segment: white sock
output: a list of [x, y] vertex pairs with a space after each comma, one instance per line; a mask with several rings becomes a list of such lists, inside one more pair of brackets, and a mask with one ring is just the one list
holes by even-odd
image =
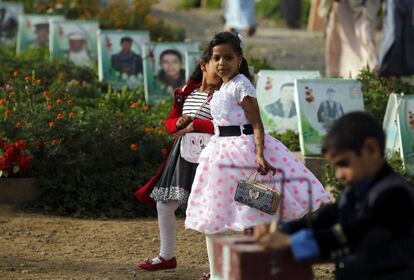
[[[180, 205], [178, 201], [169, 201], [167, 202], [157, 202], [158, 221], [160, 233], [160, 256], [166, 260], [169, 260], [175, 257], [176, 243], [176, 222], [175, 211]], [[152, 260], [160, 262], [160, 261], [158, 257]]]
[[206, 235], [206, 245], [208, 257], [209, 262], [210, 274], [212, 279], [215, 274], [214, 271], [214, 259], [213, 242], [211, 237], [214, 235]]

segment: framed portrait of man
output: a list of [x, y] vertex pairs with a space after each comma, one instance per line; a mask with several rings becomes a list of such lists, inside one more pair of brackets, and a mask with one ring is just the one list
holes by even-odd
[[84, 66], [93, 68], [96, 66], [97, 56], [97, 31], [99, 28], [98, 22], [94, 21], [51, 20], [50, 21], [50, 54], [52, 59], [64, 59], [72, 61], [76, 66]]
[[311, 155], [321, 155], [321, 143], [323, 138], [331, 128], [336, 119], [349, 112], [356, 111], [364, 111], [363, 96], [360, 83], [356, 80], [328, 79], [297, 79], [295, 82], [295, 98], [298, 110], [299, 130], [299, 137], [302, 154], [306, 156]]
[[50, 32], [49, 23], [50, 20], [64, 20], [64, 17], [60, 16], [31, 15], [26, 14], [18, 16], [18, 29], [16, 50], [18, 54], [19, 53], [25, 50], [33, 48], [45, 48], [49, 49], [49, 30]]
[[143, 66], [142, 45], [150, 42], [149, 31], [106, 30], [98, 30], [98, 58], [99, 78], [110, 83], [115, 89], [120, 89], [125, 86], [130, 89], [135, 89], [144, 85], [143, 74]]
[[294, 95], [294, 83], [296, 79], [309, 78], [319, 78], [320, 74], [319, 71], [287, 71], [261, 70], [258, 74], [257, 86], [256, 89], [258, 102], [263, 123], [266, 131], [274, 131], [280, 133], [290, 130], [298, 132], [298, 127], [297, 110]]
[[388, 157], [392, 156], [396, 153], [399, 153], [406, 171], [409, 175], [414, 176], [414, 95], [412, 94], [407, 95], [403, 94], [391, 94], [388, 101], [383, 125], [386, 133], [386, 153]]
[[23, 3], [3, 2], [0, 1], [0, 46], [11, 46], [16, 43], [16, 40], [18, 28], [18, 17], [24, 13], [23, 7]]
[[148, 104], [153, 105], [161, 101], [172, 97], [174, 90], [185, 85], [189, 72], [186, 68], [186, 52], [193, 52], [199, 49], [197, 43], [163, 42], [159, 43], [148, 43], [143, 45], [145, 99]]

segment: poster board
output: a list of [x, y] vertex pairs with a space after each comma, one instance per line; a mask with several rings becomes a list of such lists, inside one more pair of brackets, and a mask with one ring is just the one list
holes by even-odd
[[273, 131], [278, 133], [282, 133], [288, 130], [298, 132], [298, 122], [296, 104], [294, 96], [294, 83], [296, 79], [311, 78], [319, 78], [320, 74], [319, 71], [287, 71], [261, 70], [258, 74], [257, 84], [256, 88], [257, 98], [259, 104], [260, 112], [264, 127], [267, 132]]
[[34, 15], [29, 15], [25, 14], [18, 17], [18, 28], [17, 39], [16, 52], [20, 53], [25, 50], [35, 48], [45, 48], [49, 49], [49, 33], [50, 29], [49, 22], [51, 20], [64, 20], [64, 17], [60, 16]]
[[364, 111], [363, 96], [360, 83], [356, 80], [328, 79], [298, 79], [295, 83], [295, 98], [299, 115], [299, 136], [301, 151], [304, 156], [317, 155], [321, 155], [321, 144], [325, 135], [336, 119], [347, 113], [354, 111]]
[[50, 51], [51, 59], [66, 59], [71, 61], [78, 66], [84, 66], [92, 68], [96, 67], [97, 57], [97, 31], [99, 28], [99, 23], [95, 21], [67, 20], [49, 20], [50, 28]]
[[400, 154], [404, 168], [409, 175], [414, 176], [414, 95], [395, 94], [391, 94], [387, 104], [386, 114], [384, 118], [383, 126], [386, 133], [386, 154], [389, 158], [396, 153]]
[[16, 42], [17, 35], [18, 29], [18, 17], [24, 13], [23, 5], [22, 3], [6, 2], [0, 2], [0, 46], [13, 46]]
[[172, 97], [174, 90], [185, 85], [187, 75], [189, 77], [186, 60], [186, 52], [194, 52], [199, 49], [197, 43], [165, 42], [160, 43], [148, 43], [143, 45], [144, 73], [145, 97], [146, 102], [150, 105], [153, 105], [161, 101]]
[[135, 89], [144, 85], [143, 70], [143, 66], [142, 45], [150, 42], [149, 31], [110, 30], [97, 30], [98, 42], [98, 59], [99, 79], [102, 81], [106, 81], [112, 85], [116, 89], [121, 89], [124, 85], [129, 89]]

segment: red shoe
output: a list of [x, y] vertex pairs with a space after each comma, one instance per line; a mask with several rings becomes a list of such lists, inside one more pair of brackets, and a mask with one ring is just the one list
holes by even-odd
[[169, 260], [166, 260], [160, 256], [158, 256], [161, 262], [157, 264], [153, 264], [151, 259], [147, 259], [144, 263], [137, 264], [137, 268], [148, 271], [152, 271], [167, 270], [172, 271], [176, 269], [177, 265], [176, 259], [175, 257]]

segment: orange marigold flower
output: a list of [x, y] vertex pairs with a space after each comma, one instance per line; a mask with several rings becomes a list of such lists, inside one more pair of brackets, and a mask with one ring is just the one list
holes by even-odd
[[163, 135], [164, 131], [163, 130], [159, 130], [158, 133], [159, 135]]
[[8, 109], [4, 111], [4, 115], [6, 116], [10, 116], [12, 113], [12, 111]]
[[55, 126], [55, 122], [51, 121], [53, 122], [49, 122], [49, 127], [54, 127]]
[[67, 102], [68, 105], [72, 105], [73, 102], [72, 99], [68, 99]]
[[53, 108], [53, 105], [49, 104], [48, 106], [47, 104], [47, 109], [50, 110]]
[[57, 119], [63, 119], [64, 118], [64, 114], [63, 113], [59, 113], [57, 116]]
[[149, 128], [145, 128], [145, 132], [148, 134], [152, 133], [153, 129], [154, 128], [147, 127]]
[[35, 79], [35, 83], [39, 85], [41, 84], [41, 79], [37, 79], [36, 81]]
[[47, 102], [50, 102], [51, 100], [50, 96], [49, 98], [48, 96], [46, 99]]
[[132, 144], [131, 143], [130, 148], [132, 151], [137, 151], [138, 149], [138, 148], [137, 144]]
[[19, 73], [16, 69], [13, 73], [13, 77], [15, 77], [15, 78], [19, 76]]
[[56, 104], [61, 104], [64, 102], [60, 99], [57, 99], [56, 102]]
[[147, 111], [151, 108], [147, 105], [144, 106], [144, 111]]
[[51, 141], [51, 142], [52, 145], [56, 145], [60, 142], [58, 140], [54, 139], [52, 140]]
[[71, 118], [75, 117], [76, 113], [77, 112], [71, 112], [67, 115]]
[[19, 121], [16, 125], [17, 128], [22, 128], [22, 123], [20, 122]]
[[2, 98], [1, 100], [0, 98], [0, 106], [4, 106], [6, 104], [6, 100]]
[[24, 80], [28, 82], [29, 81], [32, 79], [28, 76], [25, 76]]
[[49, 93], [48, 90], [44, 90], [43, 92], [43, 96], [46, 97], [48, 97]]
[[134, 109], [138, 108], [138, 104], [134, 102], [134, 104], [133, 102], [130, 106], [130, 108]]

